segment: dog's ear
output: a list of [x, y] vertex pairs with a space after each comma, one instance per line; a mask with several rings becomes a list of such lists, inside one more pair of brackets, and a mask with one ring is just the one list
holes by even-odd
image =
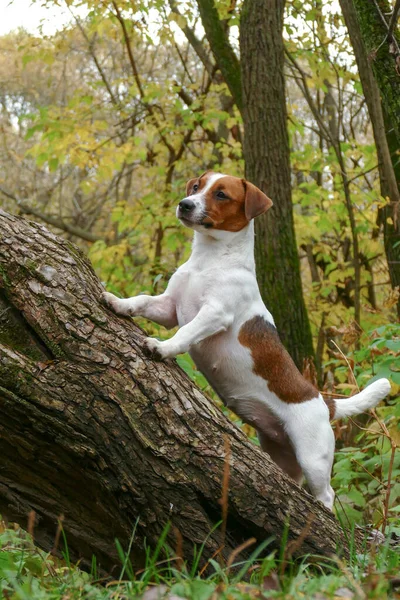
[[188, 196], [189, 195], [194, 184], [198, 179], [197, 177], [189, 180], [186, 185], [186, 196]]
[[260, 190], [254, 185], [246, 180], [242, 180], [245, 188], [245, 214], [248, 221], [262, 214], [268, 210], [273, 204], [272, 200], [268, 197]]

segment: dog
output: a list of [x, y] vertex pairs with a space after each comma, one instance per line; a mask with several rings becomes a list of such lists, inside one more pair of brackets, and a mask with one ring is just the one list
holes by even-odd
[[272, 202], [262, 191], [246, 180], [214, 172], [208, 172], [187, 182], [186, 197], [177, 205], [176, 214], [182, 225], [195, 230], [191, 256], [172, 276], [164, 293], [158, 296], [141, 295], [122, 300], [109, 293], [103, 293], [103, 300], [116, 314], [145, 317], [169, 329], [179, 325], [177, 333], [166, 341], [146, 337], [144, 342], [146, 351], [160, 361], [189, 351], [196, 365], [226, 405], [244, 421], [256, 429], [262, 449], [267, 452], [276, 464], [300, 485], [304, 476], [313, 495], [332, 511], [335, 494], [330, 484], [335, 442], [330, 420], [361, 413], [374, 406], [390, 392], [390, 382], [380, 378], [358, 394], [345, 399], [325, 400], [315, 387], [303, 377], [279, 339], [272, 315], [262, 301], [256, 278], [254, 255], [254, 218], [264, 213], [272, 206]]

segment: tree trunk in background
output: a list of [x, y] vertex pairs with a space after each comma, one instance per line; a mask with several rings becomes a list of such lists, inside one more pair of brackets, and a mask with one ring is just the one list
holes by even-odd
[[[391, 154], [393, 160], [400, 147], [400, 57], [395, 49], [391, 47], [394, 42], [398, 45], [398, 26], [396, 21], [391, 38], [388, 37], [388, 26], [384, 21], [389, 21], [393, 6], [386, 0], [353, 0], [362, 39], [380, 91], [383, 111], [386, 123], [386, 133]], [[396, 179], [400, 181], [400, 158], [398, 155], [395, 165]]]
[[263, 190], [274, 201], [274, 207], [266, 214], [256, 220], [255, 254], [258, 280], [264, 301], [273, 314], [279, 332], [284, 343], [298, 366], [302, 367], [303, 359], [313, 355], [311, 332], [303, 297], [298, 253], [294, 228], [291, 193], [290, 156], [287, 128], [287, 119], [284, 74], [283, 17], [285, 0], [244, 0], [241, 17], [240, 32], [241, 64], [243, 96], [244, 152], [247, 178]]
[[[400, 156], [398, 152], [400, 148], [400, 76], [394, 59], [390, 52], [390, 40], [386, 39], [388, 32], [377, 7], [373, 0], [339, 0], [354, 52], [373, 129], [379, 164], [381, 195], [389, 199], [389, 203], [379, 210], [378, 223], [383, 225], [385, 249], [392, 288], [400, 286], [400, 213], [399, 209], [400, 193]], [[390, 11], [389, 3], [379, 0], [378, 4], [383, 15], [387, 15]], [[397, 311], [400, 319], [400, 297], [397, 304]]]
[[[272, 534], [276, 537], [271, 547], [279, 547], [285, 524], [290, 519], [289, 540], [304, 536], [295, 553], [332, 554], [345, 543], [342, 531], [332, 514], [286, 476], [196, 388], [173, 360], [158, 364], [144, 357], [141, 347], [142, 331], [129, 319], [118, 317], [98, 303], [102, 289], [87, 260], [76, 247], [39, 226], [0, 211], [0, 514], [24, 525], [32, 508], [36, 513], [35, 540], [48, 551], [53, 545], [57, 519], [62, 513], [71, 557], [84, 557], [86, 565], [94, 552], [103, 567], [111, 568], [118, 560], [113, 539], [118, 538], [125, 550], [138, 520], [132, 555], [135, 567], [144, 562], [144, 539], [153, 548], [168, 521], [182, 534], [184, 557], [190, 562], [194, 544], [205, 542], [203, 560], [209, 559], [223, 546], [220, 554], [226, 560], [230, 553], [252, 535], [260, 543]], [[230, 442], [228, 514], [225, 539], [219, 528], [209, 533], [221, 517], [222, 482], [227, 453], [226, 440]], [[172, 532], [168, 542], [173, 549], [177, 543]], [[307, 525], [312, 514], [315, 520]]]

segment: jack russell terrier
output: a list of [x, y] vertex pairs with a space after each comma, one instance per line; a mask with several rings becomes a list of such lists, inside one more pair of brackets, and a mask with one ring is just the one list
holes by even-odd
[[168, 328], [181, 327], [173, 337], [165, 341], [149, 338], [144, 341], [145, 349], [158, 359], [167, 359], [188, 351], [198, 368], [228, 407], [257, 430], [262, 449], [291, 477], [300, 484], [304, 475], [313, 494], [331, 510], [333, 505], [334, 493], [330, 483], [335, 441], [329, 420], [357, 414], [373, 407], [390, 392], [390, 382], [380, 378], [358, 394], [348, 398], [325, 401], [316, 388], [302, 376], [279, 339], [272, 316], [262, 301], [256, 278], [254, 256], [254, 218], [268, 210], [273, 202], [254, 185], [243, 179], [207, 171], [202, 176], [189, 180], [185, 197], [178, 205], [176, 215], [183, 225], [195, 230], [191, 257], [172, 276], [164, 293], [155, 297], [143, 295], [121, 300], [109, 292], [103, 295], [105, 303], [118, 314], [144, 317]]

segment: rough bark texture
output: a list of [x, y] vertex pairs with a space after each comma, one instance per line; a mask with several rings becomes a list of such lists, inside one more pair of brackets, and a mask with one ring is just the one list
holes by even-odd
[[344, 545], [342, 533], [332, 514], [290, 480], [221, 413], [192, 383], [173, 361], [154, 363], [143, 356], [141, 346], [142, 331], [130, 320], [115, 316], [98, 302], [102, 289], [87, 260], [76, 247], [39, 226], [0, 211], [0, 514], [24, 524], [30, 509], [37, 511], [36, 540], [48, 550], [53, 545], [57, 519], [63, 513], [70, 552], [89, 561], [93, 552], [108, 569], [117, 559], [113, 538], [117, 537], [126, 549], [135, 523], [139, 519], [133, 549], [134, 565], [142, 563], [144, 538], [153, 547], [168, 520], [182, 533], [185, 558], [190, 559], [194, 545], [206, 540], [204, 558], [209, 558], [224, 543], [220, 528], [210, 534], [213, 525], [221, 519], [221, 487], [225, 458], [225, 437], [231, 442], [229, 506], [224, 557], [251, 535], [260, 542], [272, 533], [278, 545], [285, 522], [290, 519], [289, 539], [297, 539], [312, 513], [315, 519], [295, 553], [329, 554]]
[[283, 341], [298, 366], [302, 367], [303, 359], [313, 355], [313, 349], [310, 328], [302, 292], [299, 261], [293, 219], [291, 193], [290, 164], [284, 74], [283, 17], [285, 0], [244, 0], [240, 28], [241, 65], [243, 94], [244, 150], [247, 178], [263, 190], [274, 201], [274, 207], [265, 215], [257, 219], [255, 251], [258, 279], [263, 299], [272, 312]]
[[[382, 196], [389, 199], [388, 205], [379, 210], [378, 222], [383, 225], [385, 249], [392, 288], [400, 286], [400, 230], [399, 217], [400, 185], [399, 157], [395, 150], [400, 148], [400, 137], [396, 140], [395, 131], [400, 129], [400, 75], [396, 73], [394, 60], [389, 54], [387, 42], [381, 45], [385, 37], [384, 25], [381, 20], [376, 5], [371, 2], [352, 0], [339, 0], [354, 52], [373, 129], [378, 158], [381, 192]], [[398, 81], [398, 95], [395, 100], [397, 106], [391, 119], [388, 113], [385, 120], [381, 99], [387, 86], [392, 97], [392, 86], [388, 84], [393, 78], [395, 86], [396, 77]], [[373, 73], [380, 74], [379, 79], [381, 90]], [[400, 297], [396, 307], [400, 318]], [[374, 46], [380, 40], [375, 48], [378, 52], [375, 57]], [[395, 121], [392, 128], [391, 122], [394, 117]], [[389, 147], [389, 141], [392, 146], [392, 153]]]

